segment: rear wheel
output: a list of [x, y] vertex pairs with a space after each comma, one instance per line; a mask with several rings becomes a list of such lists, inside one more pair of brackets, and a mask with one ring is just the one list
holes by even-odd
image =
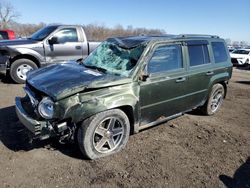
[[125, 113], [118, 109], [109, 110], [104, 112], [99, 113], [83, 121], [83, 122], [78, 131], [77, 137], [79, 146], [81, 151], [86, 158], [95, 159], [99, 158], [104, 157], [117, 152], [124, 148], [128, 140], [130, 131], [130, 125], [129, 120]]
[[222, 103], [225, 96], [225, 90], [223, 86], [224, 85], [218, 84], [214, 84], [216, 85], [213, 85], [212, 89], [209, 95], [209, 97], [206, 103], [201, 107], [201, 111], [206, 115], [212, 115], [216, 113], [220, 108]]
[[19, 59], [15, 61], [11, 64], [10, 71], [10, 75], [13, 81], [20, 84], [23, 83], [25, 83], [25, 81], [27, 77], [27, 72], [38, 68], [36, 64], [32, 61], [28, 59]]

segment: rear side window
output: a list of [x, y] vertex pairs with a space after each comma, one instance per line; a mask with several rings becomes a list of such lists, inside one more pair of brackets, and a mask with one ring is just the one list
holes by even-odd
[[203, 44], [199, 45], [189, 45], [188, 48], [190, 64], [190, 66], [196, 66], [210, 63], [209, 55], [207, 45]]
[[223, 42], [212, 42], [211, 45], [212, 43], [212, 48], [214, 56], [215, 62], [215, 63], [219, 63], [222, 62], [227, 61], [228, 58], [227, 53], [225, 46]]
[[156, 48], [153, 54], [151, 59], [148, 64], [148, 72], [151, 73], [156, 73], [168, 71], [178, 69], [183, 67], [182, 59], [181, 46], [179, 45], [166, 45], [164, 46], [160, 46]]

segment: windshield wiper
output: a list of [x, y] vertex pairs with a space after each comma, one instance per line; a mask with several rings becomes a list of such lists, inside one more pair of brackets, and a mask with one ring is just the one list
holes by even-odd
[[105, 73], [108, 71], [104, 68], [99, 67], [92, 65], [85, 65], [83, 62], [83, 64], [86, 68], [95, 69], [93, 70], [98, 70], [100, 72]]

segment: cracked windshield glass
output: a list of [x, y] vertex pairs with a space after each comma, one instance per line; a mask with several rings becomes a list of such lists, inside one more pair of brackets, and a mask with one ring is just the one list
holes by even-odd
[[130, 73], [136, 64], [140, 57], [145, 47], [144, 45], [140, 45], [130, 49], [126, 49], [119, 46], [118, 45], [111, 42], [106, 41], [101, 44], [84, 62], [84, 66], [88, 68], [92, 68], [105, 73], [110, 74], [114, 74], [128, 77]]

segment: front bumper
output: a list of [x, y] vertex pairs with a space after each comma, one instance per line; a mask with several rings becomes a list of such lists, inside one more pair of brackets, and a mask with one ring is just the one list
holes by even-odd
[[248, 60], [249, 59], [237, 58], [231, 58], [231, 61], [234, 66], [242, 66], [247, 64]]
[[16, 97], [15, 101], [15, 105], [16, 113], [21, 123], [33, 134], [33, 138], [37, 138], [41, 140], [47, 139], [53, 135], [53, 131], [52, 131], [50, 123], [45, 121], [38, 121], [29, 116], [27, 112], [24, 109], [22, 105], [21, 99], [20, 97]]
[[3, 72], [1, 71], [6, 71], [8, 62], [9, 62], [9, 58], [6, 56], [1, 56], [0, 54], [0, 71]]

